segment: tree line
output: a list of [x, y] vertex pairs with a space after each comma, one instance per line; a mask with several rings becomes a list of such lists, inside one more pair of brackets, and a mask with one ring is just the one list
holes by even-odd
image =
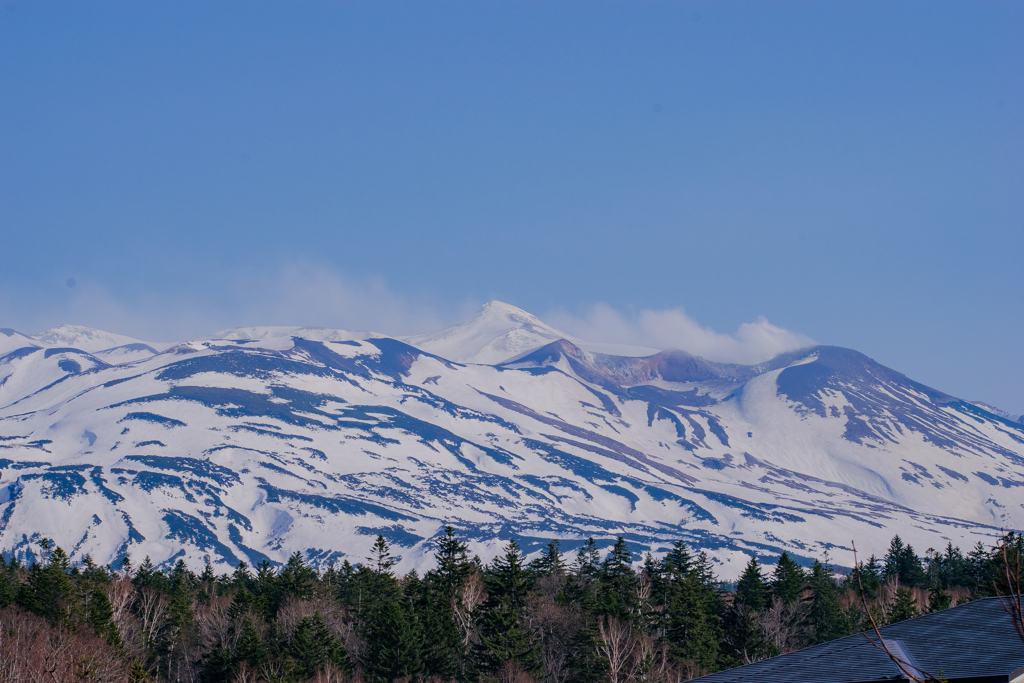
[[593, 538], [568, 555], [553, 540], [530, 562], [514, 539], [489, 564], [469, 555], [467, 546], [449, 526], [436, 541], [435, 569], [398, 576], [388, 541], [379, 536], [367, 561], [314, 568], [297, 552], [283, 566], [239, 564], [232, 573], [217, 575], [209, 564], [197, 574], [181, 560], [168, 569], [156, 568], [148, 557], [136, 566], [126, 557], [117, 568], [97, 565], [88, 557], [74, 566], [63, 549], [44, 541], [42, 559], [29, 565], [0, 557], [0, 680], [69, 682], [320, 683], [364, 682], [495, 683], [673, 683], [869, 629], [868, 611], [878, 624], [895, 622], [985, 596], [1007, 592], [1005, 562], [1019, 562], [1024, 552], [1024, 537], [1007, 533], [994, 548], [978, 545], [966, 555], [952, 545], [920, 556], [896, 535], [882, 559], [872, 556], [859, 565], [859, 575], [838, 573], [826, 556], [805, 568], [783, 551], [772, 567], [752, 556], [735, 586], [717, 580], [710, 557], [679, 541], [660, 559], [649, 553], [639, 562], [622, 537], [603, 556]]

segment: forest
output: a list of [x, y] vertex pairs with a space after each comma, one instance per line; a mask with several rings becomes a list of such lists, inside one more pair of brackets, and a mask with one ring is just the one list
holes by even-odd
[[436, 541], [435, 568], [396, 576], [396, 558], [384, 537], [378, 537], [371, 558], [315, 569], [297, 552], [283, 566], [239, 564], [232, 573], [217, 575], [209, 564], [197, 573], [182, 561], [163, 569], [125, 557], [116, 567], [99, 566], [88, 557], [74, 565], [62, 548], [42, 540], [43, 555], [30, 563], [0, 556], [0, 679], [6, 682], [187, 683], [532, 683], [672, 683], [776, 655], [871, 628], [871, 616], [878, 625], [904, 620], [974, 599], [1008, 592], [1006, 565], [1018, 567], [1024, 551], [1024, 537], [1011, 531], [991, 547], [928, 549], [922, 556], [896, 536], [881, 559], [871, 555], [852, 572], [838, 571], [827, 556], [803, 567], [785, 552], [768, 566], [752, 556], [735, 585], [717, 579], [710, 556], [679, 541], [661, 557], [635, 555], [621, 536], [605, 555], [592, 538], [572, 553], [562, 553], [555, 539], [530, 562], [513, 539], [488, 563], [468, 555], [467, 547], [449, 526]]

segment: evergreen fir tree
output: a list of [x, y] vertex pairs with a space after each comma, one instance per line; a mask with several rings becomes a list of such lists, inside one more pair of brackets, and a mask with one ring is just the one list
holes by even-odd
[[788, 553], [784, 551], [780, 557], [773, 574], [771, 585], [771, 591], [772, 595], [780, 598], [784, 604], [790, 604], [799, 600], [804, 590], [807, 580], [803, 569], [789, 557]]
[[598, 597], [597, 614], [611, 616], [623, 621], [633, 621], [639, 617], [639, 607], [636, 594], [637, 578], [632, 568], [632, 556], [624, 539], [620, 536], [602, 565], [599, 573], [600, 587]]
[[595, 540], [591, 537], [578, 550], [576, 559], [573, 565], [573, 573], [581, 582], [586, 583], [593, 579], [597, 575], [600, 565], [600, 557]]
[[[0, 570], [0, 610], [15, 602], [17, 598], [18, 590], [16, 583], [11, 577], [4, 566], [4, 570]], [[2, 561], [2, 555], [0, 555], [0, 561]]]
[[141, 564], [136, 569], [133, 579], [133, 584], [138, 588], [155, 588], [159, 590], [163, 587], [159, 576], [159, 572], [155, 570], [154, 566], [149, 556], [146, 556]]
[[[859, 567], [860, 571], [860, 582], [863, 586], [866, 598], [873, 599], [882, 583], [883, 569], [880, 565], [877, 558], [872, 553], [867, 563], [861, 563]], [[860, 588], [859, 585], [854, 587], [858, 592]]]
[[301, 552], [297, 551], [290, 556], [288, 561], [276, 577], [276, 597], [279, 603], [290, 597], [300, 599], [307, 599], [313, 596], [313, 585], [317, 578], [316, 571], [306, 564]]
[[671, 580], [669, 601], [667, 607], [667, 628], [666, 638], [676, 656], [695, 663], [706, 672], [719, 669], [720, 645], [724, 636], [720, 619], [721, 608], [720, 599], [714, 588], [714, 577], [710, 569], [710, 561], [703, 551], [684, 576], [675, 575]]
[[422, 673], [422, 631], [418, 622], [405, 606], [406, 601], [392, 572], [396, 560], [392, 557], [386, 540], [380, 534], [367, 561], [371, 564], [365, 579], [365, 594], [360, 597], [360, 611], [363, 618], [363, 635], [366, 645], [362, 657], [364, 674], [371, 683], [389, 683], [397, 678], [416, 677]]
[[120, 634], [114, 620], [114, 614], [112, 606], [105, 592], [97, 588], [90, 593], [89, 600], [89, 607], [87, 621], [97, 634], [112, 645], [117, 646], [121, 644]]
[[672, 549], [666, 555], [662, 562], [662, 569], [669, 581], [678, 581], [685, 577], [692, 570], [692, 559], [684, 541], [680, 540], [674, 543]]
[[244, 589], [252, 592], [254, 581], [252, 573], [249, 570], [248, 566], [244, 561], [240, 561], [232, 575], [230, 586], [236, 591]]
[[234, 658], [235, 662], [246, 661], [255, 666], [262, 662], [266, 655], [266, 650], [251, 618], [247, 618], [243, 624], [243, 628], [235, 647], [234, 654]]
[[339, 639], [332, 635], [320, 613], [316, 612], [313, 617], [305, 617], [299, 622], [289, 645], [289, 654], [295, 660], [298, 673], [305, 678], [311, 678], [321, 666], [329, 662], [341, 667], [345, 666], [345, 650]]
[[[227, 683], [230, 679], [232, 669], [235, 663], [234, 653], [226, 649], [222, 642], [217, 642], [213, 647], [202, 655], [199, 662], [199, 677], [200, 683]], [[133, 664], [130, 680], [139, 683], [152, 680], [142, 663], [136, 660]]]
[[437, 566], [433, 573], [431, 580], [447, 600], [452, 600], [466, 578], [472, 571], [472, 566], [467, 558], [467, 544], [459, 540], [455, 535], [453, 527], [447, 525], [444, 529], [444, 535], [439, 538], [437, 542], [438, 549], [434, 556]]
[[608, 669], [607, 659], [599, 656], [597, 648], [598, 634], [595, 617], [589, 609], [583, 613], [590, 615], [587, 623], [574, 634], [567, 646], [566, 661], [566, 683], [595, 683], [602, 680]]
[[[418, 621], [422, 624], [423, 636], [423, 664], [425, 677], [437, 676], [445, 680], [452, 680], [462, 673], [462, 637], [456, 622], [450, 601], [443, 594], [438, 586], [430, 581], [420, 582], [420, 587], [412, 601]], [[407, 594], [411, 588], [407, 577]]]
[[172, 637], [184, 629], [190, 630], [194, 621], [194, 616], [192, 608], [195, 578], [188, 570], [184, 562], [179, 560], [172, 572], [168, 587], [169, 595], [167, 624], [168, 630]]
[[531, 587], [530, 575], [523, 565], [523, 557], [517, 542], [513, 538], [507, 545], [503, 556], [497, 557], [485, 574], [485, 581], [488, 594], [487, 600], [482, 607], [478, 624], [479, 641], [474, 648], [474, 659], [479, 673], [496, 674], [504, 664], [516, 663], [528, 674], [535, 675], [541, 667], [537, 645], [532, 641], [529, 633], [520, 622]]
[[895, 576], [901, 585], [914, 587], [921, 584], [925, 580], [924, 572], [919, 559], [911, 546], [905, 545], [899, 536], [895, 535], [891, 541], [889, 550], [886, 554], [884, 576], [886, 580]]
[[751, 557], [737, 585], [736, 599], [738, 603], [754, 611], [761, 611], [767, 607], [769, 600], [769, 589], [762, 573], [762, 568], [755, 557]]
[[540, 577], [553, 575], [560, 576], [564, 574], [565, 570], [565, 565], [560, 551], [558, 539], [554, 539], [549, 542], [542, 553], [538, 558], [531, 562], [529, 566], [532, 571]]
[[897, 588], [896, 598], [889, 610], [887, 617], [888, 623], [895, 623], [916, 617], [918, 615], [918, 611], [913, 593], [911, 589], [904, 587]]
[[257, 599], [256, 603], [261, 607], [263, 618], [271, 622], [276, 616], [277, 610], [280, 604], [279, 587], [277, 583], [277, 573], [267, 558], [257, 564], [252, 590]]
[[423, 671], [422, 656], [422, 633], [403, 605], [401, 595], [396, 586], [392, 589], [388, 588], [373, 598], [373, 606], [366, 614], [363, 633], [366, 644], [362, 659], [364, 673], [369, 681], [389, 683], [395, 679], [418, 676]]
[[44, 551], [45, 564], [34, 564], [29, 570], [27, 590], [19, 591], [18, 602], [24, 607], [52, 621], [56, 621], [61, 616], [63, 603], [69, 599], [73, 591], [73, 586], [69, 577], [70, 571], [70, 560], [64, 551], [58, 546], [54, 546], [45, 538], [40, 544]]
[[929, 613], [943, 610], [949, 608], [952, 602], [952, 596], [945, 592], [941, 579], [937, 579], [929, 591], [928, 610]]
[[811, 593], [810, 600], [810, 608], [807, 619], [813, 642], [818, 643], [826, 642], [849, 634], [852, 629], [839, 601], [838, 588], [832, 574], [832, 567], [815, 559], [808, 582]]
[[941, 573], [939, 577], [945, 586], [957, 586], [968, 587], [971, 583], [970, 563], [958, 547], [954, 547], [950, 541], [942, 556]]
[[769, 590], [756, 557], [751, 557], [737, 585], [737, 589], [733, 606], [727, 613], [724, 623], [727, 642], [731, 645], [734, 655], [740, 663], [749, 663], [766, 651], [765, 644], [756, 620], [757, 614], [766, 608], [769, 600]]
[[345, 558], [337, 573], [336, 582], [336, 595], [341, 604], [354, 607], [358, 607], [359, 598], [358, 573], [355, 567]]

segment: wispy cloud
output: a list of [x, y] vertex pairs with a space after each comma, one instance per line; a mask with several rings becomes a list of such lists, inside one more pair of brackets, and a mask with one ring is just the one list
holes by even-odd
[[[273, 325], [323, 327], [372, 332], [395, 336], [411, 335], [438, 329], [474, 312], [478, 305], [467, 302], [442, 302], [420, 292], [410, 294], [397, 291], [381, 277], [353, 277], [335, 269], [315, 263], [294, 262], [275, 271], [237, 269], [218, 273], [218, 279], [175, 291], [114, 290], [101, 283], [82, 281], [47, 294], [46, 300], [9, 291], [0, 292], [0, 327], [13, 327], [31, 335], [62, 323], [78, 324], [149, 341], [169, 342], [204, 336], [233, 327]], [[566, 333], [588, 341], [625, 344], [659, 349], [678, 348], [712, 360], [748, 363], [760, 362], [781, 353], [814, 343], [809, 337], [780, 328], [761, 318], [741, 325], [734, 334], [723, 334], [698, 324], [681, 308], [625, 314], [605, 304], [596, 304], [580, 317], [560, 310], [544, 316], [545, 321]]]
[[329, 327], [353, 330], [366, 330], [392, 335], [407, 335], [437, 328], [450, 321], [442, 316], [439, 305], [422, 297], [410, 297], [393, 290], [383, 278], [373, 277], [360, 279], [347, 276], [331, 268], [301, 264], [293, 264], [282, 269], [269, 281], [263, 283], [254, 291], [237, 291], [234, 296], [240, 303], [239, 325], [292, 325]]
[[237, 270], [226, 274], [220, 281], [188, 291], [163, 292], [149, 291], [118, 291], [99, 283], [80, 282], [55, 292], [42, 302], [37, 293], [0, 292], [0, 327], [13, 327], [30, 335], [63, 323], [82, 325], [150, 341], [176, 341], [203, 336], [231, 327], [273, 325], [324, 327], [375, 332], [398, 336], [435, 329], [453, 321], [459, 310], [441, 305], [424, 295], [407, 296], [392, 289], [382, 278], [359, 278], [347, 276], [331, 268], [309, 263], [293, 263], [275, 271]]
[[643, 310], [636, 314], [627, 315], [605, 304], [596, 304], [583, 317], [557, 310], [545, 316], [545, 321], [557, 328], [586, 341], [624, 344], [662, 349], [680, 349], [708, 359], [722, 362], [755, 363], [767, 360], [781, 353], [814, 344], [810, 337], [778, 327], [762, 316], [754, 321], [741, 324], [734, 334], [725, 334], [701, 325], [680, 308], [661, 310]]

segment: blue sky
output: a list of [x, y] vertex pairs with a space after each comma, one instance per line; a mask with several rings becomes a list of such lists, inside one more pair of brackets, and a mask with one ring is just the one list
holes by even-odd
[[713, 339], [741, 339], [765, 317], [779, 334], [851, 347], [941, 390], [1024, 412], [1024, 4], [1017, 2], [752, 2], [65, 3], [17, 1], [0, 4], [0, 324], [31, 333], [65, 321], [153, 339], [181, 338], [241, 324], [304, 324], [410, 333], [453, 321], [489, 298], [513, 303], [573, 331], [631, 341], [690, 344], [692, 328]]

